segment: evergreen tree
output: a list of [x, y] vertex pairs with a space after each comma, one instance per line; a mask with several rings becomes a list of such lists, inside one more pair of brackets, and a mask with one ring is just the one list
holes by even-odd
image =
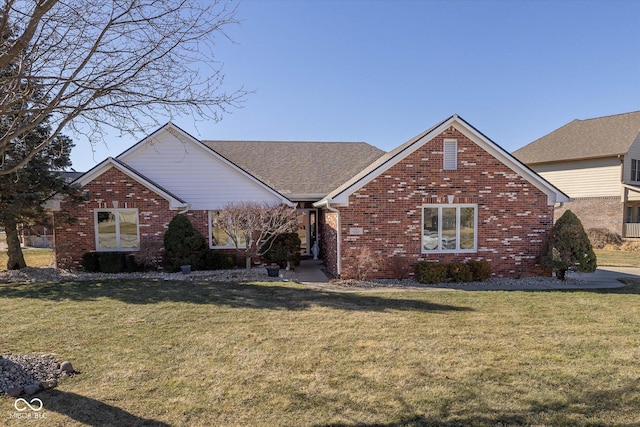
[[597, 266], [596, 257], [588, 237], [578, 217], [568, 209], [556, 222], [552, 228], [550, 235], [543, 249], [541, 260], [542, 265], [546, 266], [556, 272], [557, 277], [561, 280], [565, 280], [567, 272], [569, 268], [574, 268], [578, 271], [585, 272], [591, 272], [595, 271]]
[[202, 267], [208, 251], [208, 246], [206, 238], [199, 233], [193, 226], [190, 220], [183, 214], [177, 214], [170, 222], [164, 236], [164, 267], [171, 271], [179, 271], [182, 265], [191, 265], [192, 269], [196, 270]]
[[[57, 194], [79, 196], [79, 189], [70, 186], [63, 176], [62, 171], [71, 166], [70, 153], [73, 146], [71, 139], [63, 135], [58, 135], [46, 148], [41, 151], [25, 166], [7, 175], [0, 175], [0, 224], [6, 232], [8, 251], [7, 269], [19, 269], [27, 266], [21, 249], [18, 231], [19, 225], [35, 225], [43, 223], [47, 214], [44, 208], [45, 201]], [[12, 167], [14, 163], [23, 159], [25, 155], [43, 140], [47, 138], [51, 130], [46, 124], [41, 124], [0, 152], [0, 169]], [[0, 122], [0, 132], [4, 131]]]

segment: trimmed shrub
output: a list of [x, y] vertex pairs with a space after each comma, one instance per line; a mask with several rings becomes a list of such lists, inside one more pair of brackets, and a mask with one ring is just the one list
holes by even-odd
[[473, 275], [470, 267], [468, 264], [460, 262], [452, 262], [447, 266], [447, 270], [448, 276], [455, 282], [471, 282], [473, 279]]
[[81, 263], [84, 271], [89, 272], [100, 272], [100, 263], [99, 252], [87, 252], [82, 255], [82, 259]]
[[210, 250], [207, 254], [204, 265], [204, 269], [210, 270], [233, 269], [237, 267], [237, 261], [235, 252], [226, 251], [220, 250]]
[[124, 253], [118, 252], [99, 252], [99, 258], [100, 272], [109, 273], [118, 273], [122, 272], [126, 270], [126, 257]]
[[170, 222], [164, 236], [164, 266], [169, 271], [180, 271], [181, 265], [191, 265], [191, 270], [197, 270], [202, 268], [209, 250], [206, 238], [199, 233], [193, 226], [190, 220], [184, 214], [178, 214]]
[[552, 228], [550, 235], [544, 246], [541, 257], [541, 264], [546, 267], [556, 272], [556, 276], [561, 280], [565, 280], [567, 271], [571, 268], [583, 272], [594, 272], [597, 266], [596, 257], [588, 237], [579, 219], [571, 210], [567, 210], [556, 222]]
[[421, 261], [416, 265], [415, 276], [416, 280], [420, 283], [427, 284], [436, 284], [444, 282], [447, 276], [447, 265], [442, 263], [437, 262], [433, 262]]
[[492, 270], [491, 265], [487, 260], [476, 261], [472, 260], [467, 262], [472, 274], [473, 281], [484, 281], [490, 278], [492, 274]]

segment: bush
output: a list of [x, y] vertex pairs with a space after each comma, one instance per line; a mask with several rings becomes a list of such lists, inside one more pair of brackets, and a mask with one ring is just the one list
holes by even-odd
[[491, 265], [488, 261], [484, 260], [478, 261], [472, 261], [474, 260], [466, 262], [472, 272], [473, 281], [484, 281], [490, 278], [492, 274], [492, 270]]
[[301, 241], [297, 233], [286, 233], [280, 235], [275, 238], [269, 250], [264, 253], [263, 258], [272, 263], [278, 264], [281, 268], [285, 268], [288, 261], [292, 265], [296, 266], [300, 264], [300, 259]]
[[159, 238], [153, 238], [149, 239], [144, 239], [140, 242], [140, 246], [138, 251], [134, 253], [135, 263], [143, 270], [157, 270], [162, 260], [163, 241]]
[[428, 284], [436, 284], [441, 283], [446, 280], [447, 274], [447, 268], [446, 264], [441, 263], [437, 262], [431, 262], [423, 261], [416, 264], [415, 278], [419, 283]]
[[622, 245], [623, 241], [622, 237], [618, 234], [608, 229], [604, 228], [591, 228], [587, 230], [587, 235], [589, 239], [593, 248], [598, 249], [603, 249], [607, 245], [611, 245], [618, 246]]
[[119, 273], [125, 271], [126, 267], [126, 263], [125, 254], [120, 252], [99, 252], [99, 258], [100, 272], [109, 273]]
[[181, 265], [191, 265], [191, 270], [197, 270], [202, 268], [205, 262], [207, 254], [209, 250], [206, 238], [199, 233], [193, 226], [190, 220], [185, 215], [179, 214], [172, 219], [164, 236], [164, 266], [169, 271], [180, 271]]
[[90, 272], [117, 273], [139, 271], [140, 267], [133, 254], [128, 254], [121, 252], [88, 252], [82, 255], [82, 266], [85, 271]]
[[571, 210], [567, 210], [556, 222], [552, 228], [550, 235], [545, 243], [541, 257], [541, 264], [546, 267], [556, 272], [557, 277], [561, 280], [565, 280], [567, 271], [571, 268], [583, 272], [594, 272], [597, 266], [596, 257], [588, 237], [579, 219]]
[[473, 275], [470, 267], [468, 264], [460, 262], [452, 262], [447, 266], [447, 270], [448, 276], [455, 282], [471, 282], [473, 279]]
[[100, 272], [100, 256], [99, 258], [100, 253], [96, 252], [87, 252], [82, 255], [82, 259], [81, 263], [84, 271], [89, 272]]
[[237, 262], [236, 255], [234, 252], [219, 250], [210, 250], [207, 254], [204, 265], [204, 269], [210, 270], [233, 269], [237, 267]]

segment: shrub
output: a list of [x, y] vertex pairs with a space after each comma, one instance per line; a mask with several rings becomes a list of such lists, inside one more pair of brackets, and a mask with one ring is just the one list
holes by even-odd
[[233, 269], [237, 267], [237, 262], [236, 255], [234, 252], [219, 250], [210, 250], [207, 254], [204, 265], [204, 269], [210, 270]]
[[96, 252], [87, 252], [82, 255], [82, 259], [81, 263], [84, 271], [89, 272], [100, 272], [100, 259], [99, 257], [100, 253]]
[[460, 262], [452, 262], [447, 266], [447, 270], [448, 276], [455, 282], [471, 282], [473, 279], [473, 275], [470, 267], [468, 264]]
[[206, 238], [199, 233], [193, 226], [190, 220], [184, 215], [178, 214], [170, 222], [164, 236], [164, 245], [165, 249], [164, 258], [164, 266], [170, 271], [180, 271], [181, 265], [191, 265], [192, 270], [201, 269], [203, 265], [209, 250]]
[[552, 269], [560, 280], [565, 280], [567, 271], [571, 268], [584, 272], [594, 272], [597, 266], [596, 257], [588, 237], [579, 219], [571, 210], [567, 210], [556, 222], [552, 228], [549, 237], [545, 243], [541, 257], [541, 264], [546, 267]]
[[126, 267], [126, 258], [124, 253], [120, 252], [99, 252], [99, 260], [100, 272], [109, 273], [119, 273], [125, 271]]
[[145, 270], [156, 270], [160, 264], [162, 260], [163, 240], [159, 238], [153, 239], [145, 239], [141, 241], [139, 249], [134, 255], [135, 261], [139, 268]]
[[264, 259], [272, 263], [278, 264], [282, 268], [286, 267], [287, 262], [296, 266], [300, 264], [301, 241], [297, 233], [285, 233], [276, 237], [268, 250], [263, 255]]
[[360, 281], [365, 281], [370, 277], [370, 273], [378, 269], [380, 269], [384, 262], [380, 254], [372, 250], [367, 246], [363, 246], [351, 250], [350, 253], [353, 258], [353, 278]]
[[488, 261], [484, 260], [478, 261], [472, 261], [467, 262], [470, 269], [473, 277], [472, 281], [484, 281], [490, 278], [492, 274], [492, 270], [491, 265]]
[[441, 263], [437, 262], [433, 262], [421, 261], [416, 266], [415, 275], [416, 279], [419, 283], [430, 284], [435, 284], [442, 283], [446, 279], [447, 275], [447, 268], [446, 264]]
[[603, 249], [607, 245], [621, 246], [623, 242], [622, 237], [618, 234], [608, 229], [604, 228], [591, 228], [587, 230], [587, 235], [591, 244], [593, 248], [598, 249]]

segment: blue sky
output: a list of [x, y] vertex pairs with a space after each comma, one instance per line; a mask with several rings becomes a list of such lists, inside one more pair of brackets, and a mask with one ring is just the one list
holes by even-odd
[[[242, 108], [231, 111], [218, 123], [196, 123], [192, 117], [176, 117], [172, 121], [199, 139], [337, 141], [364, 141], [388, 151], [456, 112], [500, 146], [511, 152], [575, 119], [583, 119], [640, 110], [640, 1], [296, 1], [246, 0], [237, 6], [241, 25], [228, 29], [235, 43], [220, 41], [217, 60], [224, 62], [225, 86], [229, 91], [241, 87], [251, 91]], [[77, 138], [72, 158], [75, 170], [86, 171], [108, 156], [116, 156], [137, 140], [114, 138], [96, 146], [93, 155], [86, 142]]]

